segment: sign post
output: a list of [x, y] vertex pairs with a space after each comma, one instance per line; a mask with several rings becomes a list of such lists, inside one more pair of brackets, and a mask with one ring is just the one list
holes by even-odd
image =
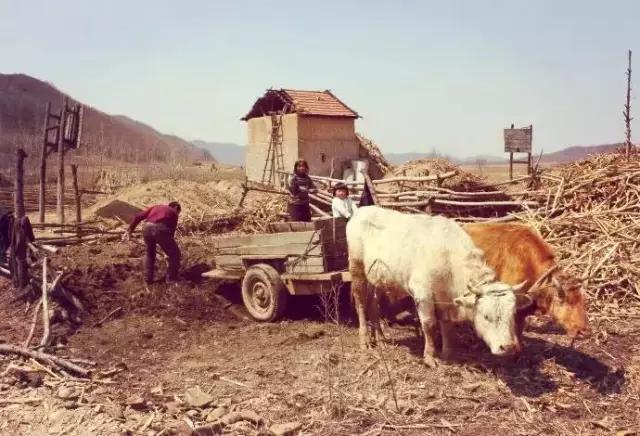
[[[531, 165], [532, 147], [532, 136], [533, 126], [522, 128], [515, 128], [513, 123], [510, 128], [504, 129], [505, 152], [510, 153], [510, 180], [513, 180], [513, 164], [527, 164], [527, 174], [531, 174], [532, 169]], [[527, 160], [514, 161], [514, 153], [527, 153]]]

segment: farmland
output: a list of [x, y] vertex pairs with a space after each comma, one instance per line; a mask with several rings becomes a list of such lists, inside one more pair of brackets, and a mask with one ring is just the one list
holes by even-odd
[[[366, 352], [357, 348], [357, 327], [344, 304], [336, 313], [335, 302], [315, 296], [295, 297], [283, 322], [261, 324], [247, 319], [236, 285], [216, 286], [199, 275], [213, 266], [212, 238], [227, 231], [259, 231], [258, 223], [275, 219], [285, 209], [278, 196], [251, 191], [244, 206], [255, 216], [234, 229], [197, 230], [198, 226], [180, 229], [179, 243], [184, 254], [182, 278], [175, 287], [160, 283], [144, 287], [141, 270], [144, 248], [140, 243], [126, 243], [107, 236], [98, 241], [64, 247], [51, 258], [54, 268], [65, 270], [65, 284], [82, 295], [88, 306], [80, 325], [64, 323], [54, 326], [54, 351], [61, 356], [89, 361], [93, 376], [87, 379], [44, 370], [34, 361], [21, 362], [2, 358], [0, 432], [23, 434], [190, 434], [193, 428], [205, 427], [229, 434], [267, 434], [289, 425], [299, 434], [488, 434], [636, 434], [640, 420], [640, 351], [637, 340], [640, 330], [638, 299], [631, 294], [619, 297], [589, 292], [589, 319], [593, 334], [572, 344], [549, 318], [532, 318], [525, 332], [524, 352], [512, 360], [497, 361], [467, 328], [460, 327], [457, 359], [429, 370], [421, 362], [421, 342], [410, 325], [387, 327], [388, 342]], [[202, 186], [214, 195], [205, 214], [222, 215], [232, 213], [242, 194], [239, 178], [219, 169], [218, 176], [182, 181], [177, 178], [129, 180], [110, 187], [112, 198], [125, 199], [133, 204], [171, 200]], [[11, 293], [3, 293], [0, 308], [4, 343], [22, 343], [30, 328], [32, 311], [11, 301]], [[200, 219], [198, 197], [185, 197], [185, 223]], [[505, 166], [482, 167], [482, 176], [492, 181], [505, 180]], [[571, 256], [567, 238], [548, 238], [563, 256]], [[608, 264], [590, 286], [596, 289], [612, 277]], [[227, 425], [212, 425], [232, 412], [237, 412]], [[92, 204], [83, 211], [88, 220], [94, 220]], [[619, 232], [629, 231], [622, 222]], [[534, 226], [537, 218], [528, 217]], [[572, 268], [587, 268], [579, 263]]]

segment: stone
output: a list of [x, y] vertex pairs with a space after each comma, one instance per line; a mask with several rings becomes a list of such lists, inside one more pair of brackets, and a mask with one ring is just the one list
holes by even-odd
[[65, 400], [70, 400], [78, 398], [80, 394], [80, 392], [76, 389], [72, 387], [65, 386], [61, 386], [58, 390], [56, 394], [58, 398]]
[[180, 403], [179, 403], [175, 401], [170, 401], [172, 402], [168, 402], [164, 405], [166, 409], [167, 413], [174, 415], [178, 413], [180, 410]]
[[135, 410], [143, 410], [147, 408], [147, 403], [143, 397], [138, 395], [136, 396], [132, 396], [126, 399], [126, 405], [130, 407]]
[[288, 436], [292, 435], [302, 427], [302, 424], [299, 422], [288, 422], [290, 423], [276, 424], [272, 425], [269, 430], [273, 435], [278, 436]]
[[26, 380], [27, 386], [34, 388], [40, 387], [43, 383], [43, 378], [40, 374], [36, 373], [29, 373], [31, 374], [27, 374]]
[[229, 409], [227, 407], [223, 406], [217, 408], [213, 410], [208, 414], [206, 418], [206, 422], [209, 423], [217, 421], [227, 414], [229, 413]]
[[213, 401], [213, 397], [201, 390], [200, 386], [196, 386], [187, 390], [185, 393], [185, 401], [192, 407], [201, 408], [206, 406]]
[[79, 406], [76, 401], [70, 400], [68, 400], [63, 403], [63, 407], [64, 407], [71, 410], [78, 408]]
[[159, 385], [152, 388], [151, 387], [150, 393], [154, 395], [161, 396], [164, 394], [163, 388], [162, 385]]
[[125, 417], [123, 409], [121, 406], [116, 404], [111, 403], [105, 405], [105, 412], [114, 419], [120, 421], [124, 421]]

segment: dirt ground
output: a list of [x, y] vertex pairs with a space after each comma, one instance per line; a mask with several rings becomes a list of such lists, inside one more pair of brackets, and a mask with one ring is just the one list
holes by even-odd
[[[421, 343], [408, 325], [386, 329], [389, 342], [366, 352], [357, 348], [357, 331], [352, 322], [335, 323], [327, 320], [321, 299], [307, 296], [294, 301], [285, 321], [266, 325], [243, 319], [237, 286], [223, 286], [218, 290], [234, 304], [230, 306], [214, 295], [214, 285], [199, 278], [212, 262], [206, 238], [185, 238], [180, 241], [185, 255], [183, 278], [176, 287], [160, 283], [146, 289], [142, 282], [142, 247], [134, 243], [115, 243], [64, 248], [53, 264], [67, 268], [67, 285], [83, 292], [89, 311], [80, 327], [56, 326], [58, 355], [95, 361], [91, 380], [55, 377], [42, 370], [31, 377], [12, 375], [8, 365], [36, 365], [0, 356], [0, 434], [43, 435], [186, 434], [228, 412], [243, 412], [244, 419], [215, 430], [225, 434], [265, 435], [287, 423], [304, 435], [454, 434], [458, 435], [615, 434], [619, 436], [638, 434], [640, 419], [640, 307], [610, 306], [607, 312], [589, 313], [593, 334], [570, 347], [567, 338], [545, 319], [532, 319], [526, 333], [525, 351], [516, 359], [501, 361], [492, 358], [480, 342], [461, 328], [458, 359], [428, 370], [421, 362]], [[21, 343], [28, 334], [32, 312], [11, 301], [9, 282], [0, 283], [0, 342]], [[186, 391], [199, 386], [201, 402]]]

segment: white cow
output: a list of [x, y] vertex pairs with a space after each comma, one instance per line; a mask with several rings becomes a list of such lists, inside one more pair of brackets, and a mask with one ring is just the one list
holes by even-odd
[[[453, 220], [436, 216], [406, 214], [374, 206], [362, 207], [348, 223], [346, 229], [349, 254], [349, 266], [352, 278], [352, 289], [359, 320], [360, 345], [364, 348], [381, 338], [378, 309], [377, 292], [384, 292], [396, 296], [410, 294], [415, 301], [425, 339], [424, 360], [427, 365], [435, 366], [435, 352], [433, 330], [439, 321], [442, 338], [442, 355], [448, 359], [451, 351], [450, 334], [451, 322], [472, 321], [476, 331], [495, 355], [507, 355], [520, 349], [515, 329], [516, 293], [525, 283], [513, 286], [496, 281], [494, 271], [485, 264], [482, 251], [476, 248], [468, 234]], [[368, 285], [374, 286], [375, 292], [367, 292]]]

